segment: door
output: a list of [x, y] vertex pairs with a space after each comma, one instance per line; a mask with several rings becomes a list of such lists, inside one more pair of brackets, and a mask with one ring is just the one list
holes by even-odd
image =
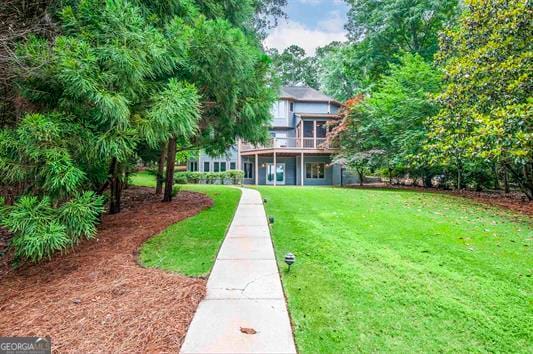
[[281, 185], [285, 184], [285, 163], [277, 163], [276, 171], [274, 171], [274, 164], [272, 163], [268, 163], [266, 167], [266, 183], [269, 184], [273, 184], [274, 182], [274, 178], [276, 178], [276, 184], [280, 184]]

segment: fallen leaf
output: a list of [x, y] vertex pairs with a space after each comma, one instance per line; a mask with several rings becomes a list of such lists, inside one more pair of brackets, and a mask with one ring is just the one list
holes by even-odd
[[255, 329], [251, 328], [240, 327], [240, 331], [243, 333], [248, 334], [255, 334], [257, 333]]

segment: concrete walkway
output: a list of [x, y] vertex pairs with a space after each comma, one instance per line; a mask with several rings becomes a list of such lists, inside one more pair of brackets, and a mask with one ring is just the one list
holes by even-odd
[[[266, 217], [260, 193], [254, 190], [242, 189], [242, 196], [236, 213], [225, 240], [220, 250], [207, 284], [207, 296], [199, 305], [181, 349], [181, 353], [296, 353], [289, 319], [275, 258]], [[242, 333], [241, 328], [249, 328], [255, 330], [255, 334]]]

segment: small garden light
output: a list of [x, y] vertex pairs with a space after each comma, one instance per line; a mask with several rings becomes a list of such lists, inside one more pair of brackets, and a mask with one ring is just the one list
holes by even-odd
[[265, 204], [267, 203], [267, 199], [265, 197], [263, 200], [264, 205]]
[[289, 253], [286, 254], [284, 258], [285, 263], [288, 265], [288, 269], [290, 272], [290, 268], [293, 263], [295, 263], [295, 255], [289, 252]]
[[271, 216], [269, 218], [269, 223], [272, 224], [274, 223], [274, 218], [275, 217]]

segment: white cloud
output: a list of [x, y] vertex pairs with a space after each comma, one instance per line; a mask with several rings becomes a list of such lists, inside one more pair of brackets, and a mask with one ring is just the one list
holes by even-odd
[[328, 44], [334, 41], [342, 41], [346, 40], [346, 34], [343, 28], [343, 21], [339, 27], [336, 23], [330, 23], [330, 21], [321, 21], [318, 29], [311, 29], [296, 21], [289, 20], [288, 22], [283, 22], [271, 32], [264, 42], [265, 47], [269, 49], [275, 48], [281, 51], [294, 44], [303, 48], [308, 55], [314, 55], [317, 48]]
[[340, 32], [344, 32], [344, 25], [346, 21], [346, 18], [342, 16], [339, 11], [331, 11], [327, 17], [327, 19], [318, 22], [318, 27], [328, 32], [335, 32], [339, 33]]

